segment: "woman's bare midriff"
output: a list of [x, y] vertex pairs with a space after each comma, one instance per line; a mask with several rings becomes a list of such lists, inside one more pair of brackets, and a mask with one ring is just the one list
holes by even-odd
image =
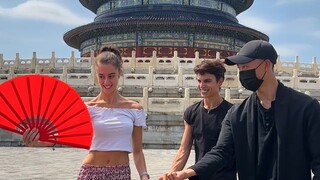
[[89, 153], [83, 161], [83, 164], [97, 165], [104, 166], [109, 166], [118, 165], [129, 164], [129, 157], [128, 152], [122, 151], [90, 151]]

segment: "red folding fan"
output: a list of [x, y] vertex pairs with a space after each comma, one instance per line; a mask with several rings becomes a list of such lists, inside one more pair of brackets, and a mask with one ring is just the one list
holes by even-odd
[[67, 84], [57, 79], [48, 76], [40, 75], [26, 75], [11, 79], [0, 85], [0, 128], [14, 132], [22, 135], [28, 128], [38, 128], [40, 135], [39, 140], [49, 142], [70, 146], [89, 149], [93, 133], [91, 119], [88, 111], [85, 105], [76, 91]]

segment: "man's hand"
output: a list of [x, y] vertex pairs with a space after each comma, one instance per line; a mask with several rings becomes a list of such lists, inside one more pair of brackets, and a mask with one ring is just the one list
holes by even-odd
[[183, 180], [196, 175], [197, 174], [193, 171], [195, 170], [189, 169], [184, 169], [186, 170], [172, 172], [164, 174], [163, 176], [159, 177], [159, 180]]
[[183, 175], [182, 171], [176, 171], [178, 172], [173, 172], [164, 174], [163, 176], [158, 179], [160, 180], [183, 180], [184, 178], [183, 179]]

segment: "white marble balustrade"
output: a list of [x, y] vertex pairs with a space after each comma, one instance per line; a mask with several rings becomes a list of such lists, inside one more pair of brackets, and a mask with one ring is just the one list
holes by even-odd
[[[194, 58], [181, 58], [177, 56], [176, 50], [173, 57], [169, 58], [158, 57], [155, 51], [151, 57], [136, 57], [134, 51], [131, 57], [123, 57], [124, 63], [124, 69], [128, 69], [130, 73], [126, 73], [121, 78], [119, 84], [121, 86], [154, 87], [193, 87], [197, 84], [193, 69], [203, 59], [199, 58], [199, 54], [197, 51]], [[30, 69], [37, 73], [46, 73], [50, 70], [48, 75], [58, 78], [72, 85], [98, 85], [95, 77], [95, 67], [93, 69], [94, 53], [91, 53], [91, 57], [86, 57], [76, 58], [73, 51], [70, 57], [66, 58], [58, 58], [53, 51], [50, 58], [38, 58], [34, 51], [31, 58], [27, 59], [21, 59], [18, 52], [14, 60], [4, 60], [3, 54], [0, 54], [0, 83], [10, 79], [16, 76], [20, 69]], [[320, 68], [314, 56], [311, 63], [301, 63], [298, 56], [296, 56], [294, 62], [282, 62], [279, 56], [274, 69], [278, 79], [289, 87], [301, 89], [312, 90], [319, 89], [319, 72]], [[242, 86], [239, 82], [238, 71], [236, 66], [226, 66], [227, 71], [225, 77], [223, 88], [239, 88]], [[87, 70], [86, 74], [78, 73], [74, 73], [74, 69]], [[63, 69], [63, 74], [56, 74], [55, 69]], [[220, 59], [220, 55], [218, 52], [215, 58]], [[149, 72], [143, 74], [141, 72]], [[90, 75], [88, 71], [92, 73]], [[135, 72], [140, 72], [136, 74]]]

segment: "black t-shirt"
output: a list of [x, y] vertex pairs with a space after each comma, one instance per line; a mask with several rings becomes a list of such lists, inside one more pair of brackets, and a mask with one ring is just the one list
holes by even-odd
[[[203, 100], [190, 106], [185, 110], [184, 116], [184, 120], [191, 126], [192, 130], [192, 137], [194, 142], [195, 152], [195, 162], [199, 161], [202, 157], [216, 145], [221, 129], [222, 125], [221, 124], [228, 110], [231, 108], [232, 104], [225, 100], [218, 106], [214, 109], [209, 110], [205, 109], [203, 105]], [[225, 167], [220, 170], [210, 178], [206, 178], [206, 180], [236, 180], [236, 170], [234, 162], [229, 165]]]
[[275, 101], [273, 101], [270, 109], [266, 109], [260, 104], [259, 99], [257, 99], [258, 109], [258, 126], [257, 131], [258, 135], [257, 141], [258, 139], [257, 147], [258, 151], [256, 157], [257, 155], [257, 173], [256, 177], [260, 180], [277, 180], [277, 171], [276, 173], [277, 165], [276, 161], [277, 157], [277, 135], [276, 128], [274, 120], [275, 115], [274, 114], [274, 105]]

